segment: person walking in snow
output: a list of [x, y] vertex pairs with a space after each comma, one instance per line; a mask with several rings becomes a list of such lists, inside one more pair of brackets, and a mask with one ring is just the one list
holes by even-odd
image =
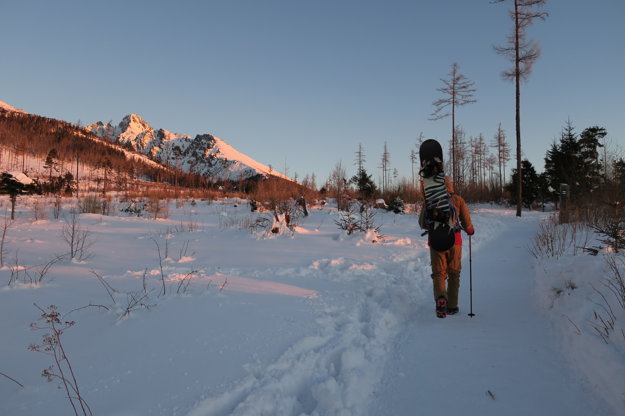
[[[428, 243], [430, 250], [434, 299], [436, 303], [436, 312], [438, 317], [444, 318], [448, 315], [453, 315], [459, 313], [458, 300], [458, 295], [460, 284], [462, 245], [461, 228], [470, 236], [474, 234], [474, 230], [468, 208], [463, 198], [454, 193], [451, 178], [445, 176], [445, 184], [456, 212], [459, 223], [455, 228], [455, 241], [450, 249], [443, 251], [438, 251], [432, 248], [431, 235], [428, 236]], [[419, 219], [419, 224], [422, 229], [428, 229], [425, 206], [421, 211]]]

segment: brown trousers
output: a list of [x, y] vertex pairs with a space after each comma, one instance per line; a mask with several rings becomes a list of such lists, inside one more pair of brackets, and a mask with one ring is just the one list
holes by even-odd
[[442, 296], [446, 297], [448, 307], [453, 308], [458, 307], [458, 293], [460, 285], [462, 246], [458, 244], [446, 251], [440, 252], [430, 249], [433, 285], [433, 292], [435, 300]]

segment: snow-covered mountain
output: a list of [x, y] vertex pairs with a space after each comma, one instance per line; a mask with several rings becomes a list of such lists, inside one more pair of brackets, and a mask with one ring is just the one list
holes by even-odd
[[144, 154], [166, 166], [179, 168], [188, 173], [195, 173], [203, 176], [235, 181], [260, 176], [275, 176], [286, 179], [288, 178], [251, 158], [239, 152], [226, 142], [209, 134], [200, 134], [192, 138], [188, 135], [173, 133], [163, 129], [156, 129], [151, 126], [137, 114], [131, 114], [124, 117], [118, 125], [106, 124], [99, 122], [85, 128], [100, 137], [108, 139], [117, 144]]

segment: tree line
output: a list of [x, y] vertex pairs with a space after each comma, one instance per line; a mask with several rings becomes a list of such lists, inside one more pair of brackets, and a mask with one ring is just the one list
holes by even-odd
[[[608, 133], [605, 128], [598, 126], [590, 126], [577, 135], [570, 119], [562, 129], [559, 139], [554, 141], [546, 152], [544, 160], [544, 172], [538, 173], [530, 161], [523, 159], [522, 182], [522, 196], [521, 204], [526, 207], [538, 204], [552, 203], [557, 206], [563, 200], [576, 208], [587, 209], [609, 206], [622, 206], [625, 193], [625, 160], [616, 149], [610, 149], [607, 139]], [[512, 183], [507, 187], [513, 197], [516, 197], [519, 184], [515, 170]]]

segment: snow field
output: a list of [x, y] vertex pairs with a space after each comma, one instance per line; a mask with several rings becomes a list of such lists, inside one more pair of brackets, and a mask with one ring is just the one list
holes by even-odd
[[[428, 247], [418, 228], [416, 214], [397, 215], [379, 211], [375, 219], [386, 239], [374, 244], [368, 235], [344, 236], [335, 225], [336, 209], [317, 208], [292, 232], [280, 235], [248, 231], [252, 215], [244, 201], [229, 200], [170, 206], [171, 218], [159, 219], [83, 214], [79, 219], [93, 240], [90, 258], [83, 261], [63, 261], [52, 266], [41, 285], [20, 282], [6, 287], [14, 262], [32, 268], [67, 250], [59, 236], [63, 223], [50, 217], [33, 223], [27, 198], [20, 198], [18, 220], [7, 232], [5, 266], [0, 272], [0, 331], [2, 335], [0, 371], [20, 381], [25, 388], [0, 377], [0, 414], [21, 415], [45, 414], [65, 416], [70, 408], [62, 392], [39, 375], [51, 362], [48, 356], [27, 351], [27, 345], [39, 342], [41, 334], [28, 328], [40, 315], [33, 302], [43, 307], [53, 304], [78, 323], [62, 336], [84, 396], [96, 415], [376, 415], [411, 415], [429, 411], [427, 399], [446, 387], [447, 376], [438, 378], [430, 352], [437, 339], [451, 339], [437, 354], [460, 349], [467, 369], [452, 386], [465, 409], [481, 415], [490, 403], [483, 385], [496, 392], [496, 411], [535, 409], [532, 401], [541, 400], [557, 409], [547, 396], [532, 397], [533, 389], [515, 397], [515, 382], [533, 384], [524, 348], [535, 343], [516, 331], [501, 332], [505, 319], [494, 319], [491, 291], [506, 289], [505, 279], [486, 275], [497, 264], [522, 256], [518, 263], [531, 262], [525, 246], [541, 216], [535, 214], [518, 221], [512, 211], [482, 205], [472, 211], [476, 232], [472, 242], [476, 280], [476, 319], [466, 317], [468, 305], [468, 245], [465, 237], [460, 316], [439, 320], [434, 316]], [[479, 364], [495, 357], [515, 376], [509, 381], [506, 372], [486, 372], [484, 385], [472, 381]], [[512, 226], [517, 238], [497, 256], [488, 256], [493, 241], [503, 248], [502, 237]], [[518, 308], [531, 296], [532, 276], [525, 276]], [[511, 335], [517, 334], [515, 360], [496, 351], [508, 350]], [[577, 385], [558, 364], [551, 370], [568, 384]], [[547, 363], [553, 360], [557, 350], [551, 343], [540, 358]], [[123, 315], [133, 297], [146, 297], [129, 314]], [[115, 290], [111, 298], [93, 272], [102, 277]], [[521, 325], [529, 329], [542, 319], [535, 316]], [[464, 390], [462, 385], [473, 383], [474, 390]], [[405, 395], [399, 400], [389, 389]], [[161, 294], [164, 277], [166, 294]], [[461, 333], [462, 341], [452, 339]]]
[[[577, 377], [584, 379], [617, 414], [622, 414], [625, 407], [625, 325], [625, 308], [621, 307], [615, 293], [606, 286], [612, 274], [606, 263], [605, 257], [616, 255], [611, 250], [603, 248], [597, 256], [582, 254], [571, 256], [571, 247], [563, 258], [546, 258], [538, 262], [536, 268], [536, 295], [545, 311], [554, 330], [560, 338], [563, 353], [574, 366]], [[603, 332], [605, 327], [598, 317], [599, 315], [608, 323], [612, 323], [613, 328], [605, 339], [599, 335], [594, 325]], [[620, 262], [621, 274], [625, 272], [625, 263]]]
[[[5, 351], [12, 358], [2, 372], [18, 375], [27, 387], [20, 394], [31, 397], [27, 406], [17, 395], [4, 402], [13, 414], [30, 414], [45, 410], [61, 415], [68, 405], [53, 385], [38, 376], [47, 365], [47, 358], [25, 350], [27, 345], [37, 342], [40, 335], [27, 329], [39, 314], [33, 303], [43, 307], [55, 303], [63, 313], [89, 304], [108, 306], [109, 312], [97, 306], [76, 311], [67, 316], [79, 323], [63, 335], [85, 396], [96, 414], [257, 414], [259, 408], [270, 414], [363, 414], [383, 368], [385, 356], [401, 322], [413, 317], [420, 298], [429, 291], [425, 242], [411, 239], [417, 230], [414, 215], [398, 216], [380, 213], [381, 220], [396, 222], [383, 226], [388, 242], [372, 244], [366, 236], [342, 237], [334, 224], [335, 210], [317, 210], [291, 235], [254, 234], [237, 228], [249, 214], [247, 206], [228, 202], [183, 207], [166, 220], [82, 214], [79, 219], [94, 241], [91, 258], [82, 262], [63, 262], [54, 266], [42, 285], [19, 284], [1, 289], [2, 307], [16, 318], [2, 323], [6, 333], [17, 333]], [[49, 219], [31, 222], [25, 209], [7, 235], [7, 246], [22, 264], [37, 264], [65, 250], [59, 237], [63, 222]], [[150, 299], [121, 319], [130, 294], [141, 294], [145, 274]], [[161, 277], [157, 244], [160, 248], [168, 295], [160, 297]], [[195, 275], [186, 292], [176, 293], [179, 281], [193, 271]], [[92, 270], [116, 290], [114, 304]], [[176, 232], [182, 222], [194, 224], [195, 232]], [[380, 262], [375, 253], [381, 250], [387, 259]], [[3, 268], [1, 277], [6, 280], [10, 270]], [[415, 269], [424, 282], [414, 281]]]

